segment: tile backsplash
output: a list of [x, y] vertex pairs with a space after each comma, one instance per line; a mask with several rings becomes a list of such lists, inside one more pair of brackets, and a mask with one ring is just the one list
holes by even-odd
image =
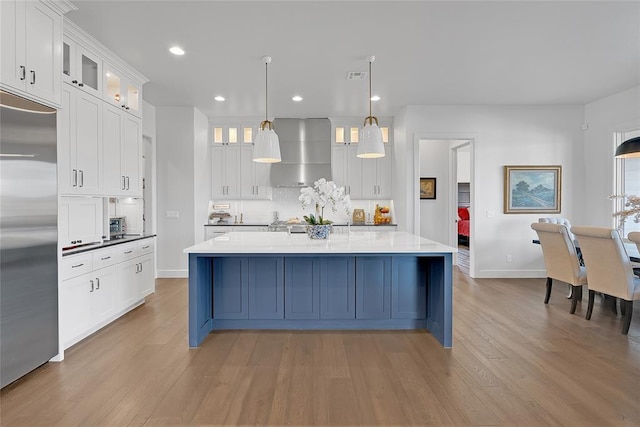
[[[273, 191], [271, 200], [213, 200], [214, 204], [222, 203], [230, 205], [229, 211], [231, 215], [230, 222], [234, 222], [236, 215], [239, 222], [241, 213], [245, 224], [268, 224], [273, 222], [277, 211], [279, 220], [285, 221], [291, 218], [298, 218], [302, 220], [303, 216], [314, 212], [313, 206], [303, 210], [299, 200], [300, 188], [275, 187]], [[369, 214], [372, 221], [376, 204], [390, 206], [393, 219], [393, 200], [351, 200], [352, 209], [360, 208], [365, 210], [365, 214]], [[350, 222], [352, 218], [342, 211], [332, 212], [330, 208], [325, 208], [324, 216], [337, 224]], [[202, 221], [207, 224], [207, 217]]]

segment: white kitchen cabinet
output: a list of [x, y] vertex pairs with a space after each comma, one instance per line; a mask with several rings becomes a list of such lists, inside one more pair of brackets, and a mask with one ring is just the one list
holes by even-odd
[[363, 187], [363, 198], [368, 199], [392, 199], [392, 150], [387, 147], [385, 157], [374, 159], [363, 159], [362, 177]]
[[253, 144], [242, 147], [241, 154], [241, 171], [240, 176], [241, 186], [240, 193], [242, 199], [271, 199], [270, 174], [271, 164], [255, 162], [252, 160], [253, 154]]
[[155, 292], [154, 264], [154, 260], [152, 255], [145, 255], [139, 258], [139, 272], [137, 276], [137, 285], [138, 293], [139, 297], [143, 298]]
[[2, 61], [0, 61], [0, 82], [2, 86], [27, 97], [56, 107], [61, 106], [61, 87], [62, 83], [59, 77], [59, 71], [62, 66], [62, 53], [60, 49], [62, 38], [62, 20], [61, 11], [52, 9], [42, 2], [36, 1], [10, 0], [2, 0], [0, 4], [0, 49], [2, 53]]
[[60, 335], [64, 348], [67, 348], [79, 340], [78, 337], [81, 336], [92, 327], [93, 320], [91, 303], [92, 299], [91, 281], [94, 276], [90, 273], [62, 281], [60, 288]]
[[103, 151], [102, 155], [104, 191], [105, 195], [116, 196], [142, 197], [142, 152], [141, 119], [135, 117], [108, 103], [103, 103]]
[[333, 181], [339, 186], [344, 186], [346, 194], [350, 195], [351, 199], [359, 199], [363, 198], [363, 177], [362, 173], [364, 160], [357, 157], [357, 145], [342, 144], [342, 145], [332, 145], [332, 171]]
[[60, 287], [60, 333], [63, 346], [67, 348], [97, 330], [113, 317], [117, 310], [115, 297], [118, 284], [118, 271], [115, 265], [79, 276], [63, 280]]
[[155, 244], [153, 239], [145, 239], [137, 241], [123, 244], [119, 249], [121, 263], [119, 268], [120, 274], [120, 287], [117, 299], [119, 307], [129, 308], [141, 299], [155, 291], [155, 278], [154, 259], [153, 255]]
[[63, 41], [62, 68], [62, 79], [63, 81], [97, 97], [101, 97], [102, 89], [103, 62], [100, 56], [72, 38], [65, 34]]
[[117, 300], [118, 306], [126, 307], [134, 304], [138, 296], [138, 284], [139, 262], [137, 258], [122, 262], [119, 269], [120, 279], [120, 286]]
[[212, 173], [211, 196], [213, 200], [228, 199], [240, 199], [240, 182], [241, 160], [241, 150], [239, 146], [225, 145], [211, 147], [212, 169]]
[[136, 82], [117, 67], [105, 61], [104, 66], [104, 80], [103, 97], [109, 103], [140, 118], [142, 113], [141, 108], [142, 97], [141, 90], [141, 84]]
[[352, 199], [388, 199], [392, 198], [391, 176], [392, 156], [393, 150], [391, 144], [391, 119], [385, 118], [379, 120], [385, 146], [385, 157], [378, 159], [361, 159], [357, 157], [357, 150], [361, 125], [351, 123], [345, 120], [333, 118], [332, 123], [332, 166], [333, 180], [338, 185], [343, 186]]
[[63, 108], [58, 113], [59, 134], [58, 155], [59, 190], [61, 194], [102, 194], [102, 164], [101, 160], [103, 139], [102, 130], [102, 101], [69, 85], [64, 83], [62, 93]]
[[64, 248], [83, 244], [98, 243], [102, 242], [103, 236], [103, 203], [102, 198], [92, 197], [60, 197], [60, 209], [58, 237], [60, 247]]

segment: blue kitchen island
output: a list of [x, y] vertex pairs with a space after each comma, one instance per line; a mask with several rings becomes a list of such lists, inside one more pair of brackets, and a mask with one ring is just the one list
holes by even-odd
[[226, 329], [410, 329], [427, 328], [444, 347], [452, 346], [452, 255], [457, 249], [406, 232], [355, 232], [331, 235], [328, 240], [312, 240], [305, 234], [289, 234], [282, 232], [231, 232], [183, 250], [189, 254], [189, 345], [197, 348], [211, 331]]

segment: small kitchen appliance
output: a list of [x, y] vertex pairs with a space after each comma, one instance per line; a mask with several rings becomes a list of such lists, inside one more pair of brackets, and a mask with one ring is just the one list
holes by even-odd
[[114, 239], [123, 238], [126, 233], [126, 224], [125, 217], [111, 217], [109, 220], [109, 233], [110, 239]]

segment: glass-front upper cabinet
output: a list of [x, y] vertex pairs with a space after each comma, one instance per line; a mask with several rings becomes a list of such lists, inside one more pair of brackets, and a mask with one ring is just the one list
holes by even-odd
[[140, 87], [132, 82], [125, 74], [109, 63], [104, 63], [104, 86], [103, 95], [105, 100], [137, 116], [141, 116], [141, 92]]
[[214, 125], [211, 127], [212, 133], [212, 143], [215, 145], [237, 145], [241, 142], [241, 138], [246, 138], [248, 135], [244, 133], [243, 128], [239, 125]]
[[100, 96], [102, 92], [102, 60], [97, 56], [69, 38], [65, 38], [63, 42], [63, 81], [73, 85], [85, 91], [94, 95]]
[[[333, 143], [337, 145], [349, 145], [358, 144], [360, 133], [362, 126], [345, 124], [341, 123], [333, 126]], [[381, 119], [379, 122], [379, 127], [382, 134], [383, 143], [387, 144], [391, 143], [390, 136], [390, 127], [389, 120], [385, 119]]]

